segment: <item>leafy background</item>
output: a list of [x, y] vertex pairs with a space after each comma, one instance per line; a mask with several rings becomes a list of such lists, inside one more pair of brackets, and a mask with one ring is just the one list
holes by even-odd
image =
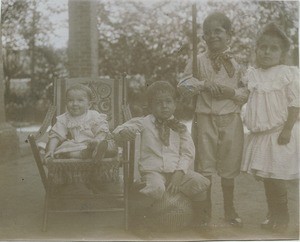
[[[129, 90], [129, 103], [135, 116], [145, 114], [145, 92], [147, 85], [158, 80], [166, 80], [175, 85], [179, 79], [187, 61], [191, 55], [192, 31], [191, 1], [162, 0], [158, 1], [116, 0], [98, 0], [99, 61], [99, 75], [118, 79], [126, 71]], [[52, 98], [51, 87], [53, 80], [68, 77], [66, 47], [58, 48], [53, 45], [50, 37], [54, 35], [54, 30], [60, 26], [68, 27], [67, 20], [61, 21], [58, 26], [49, 15], [67, 14], [67, 2], [62, 2], [55, 5], [50, 0], [2, 0], [1, 13], [3, 52], [5, 83], [5, 101], [7, 117], [10, 121], [19, 122], [40, 122]], [[239, 63], [246, 67], [253, 64], [254, 60], [253, 51], [256, 34], [266, 23], [273, 21], [280, 25], [286, 32], [292, 42], [288, 63], [292, 65], [298, 65], [298, 51], [299, 1], [196, 1], [197, 10], [198, 51], [204, 51], [206, 47], [202, 37], [202, 28], [201, 23], [208, 14], [215, 11], [223, 11], [232, 21], [234, 34], [231, 45]], [[11, 80], [29, 78], [28, 87], [25, 92], [19, 92], [11, 89]], [[178, 114], [183, 118], [187, 119], [191, 118], [192, 110], [191, 106], [178, 105]]]

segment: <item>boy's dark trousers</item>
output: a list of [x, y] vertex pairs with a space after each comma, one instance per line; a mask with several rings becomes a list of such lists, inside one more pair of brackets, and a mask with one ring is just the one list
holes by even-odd
[[284, 180], [267, 178], [268, 179], [264, 179], [264, 181], [265, 193], [268, 206], [268, 214], [267, 216], [270, 221], [271, 225], [280, 226], [287, 226], [289, 219], [288, 209], [287, 192], [286, 185]]

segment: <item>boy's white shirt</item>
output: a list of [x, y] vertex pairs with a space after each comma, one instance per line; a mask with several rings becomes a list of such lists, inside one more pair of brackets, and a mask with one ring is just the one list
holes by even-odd
[[170, 144], [167, 148], [159, 138], [158, 132], [155, 126], [155, 118], [151, 113], [149, 116], [143, 117], [134, 118], [119, 126], [113, 131], [114, 136], [118, 136], [120, 131], [126, 129], [135, 134], [137, 133], [141, 133], [141, 144], [140, 151], [139, 170], [142, 172], [150, 171], [165, 172], [173, 172], [176, 170], [181, 170], [186, 173], [190, 166], [190, 164], [194, 162], [195, 154], [195, 148], [190, 134], [187, 130], [184, 134], [180, 134], [170, 129]]
[[[178, 89], [182, 96], [189, 97], [200, 94], [204, 89], [205, 81], [217, 82], [215, 83], [223, 85], [230, 87], [234, 89], [235, 95], [231, 99], [239, 105], [245, 103], [248, 97], [247, 87], [240, 87], [232, 85], [231, 81], [227, 83], [219, 83], [216, 79], [220, 74], [216, 74], [211, 66], [210, 61], [208, 57], [208, 52], [205, 52], [197, 56], [198, 73], [200, 77], [201, 72], [203, 72], [201, 76], [204, 78], [200, 80], [194, 77], [192, 71], [192, 60], [189, 61], [184, 71], [183, 78], [179, 81], [178, 85]], [[233, 79], [225, 77], [227, 74], [223, 66], [222, 66], [220, 71], [225, 78], [226, 79]], [[239, 67], [237, 63], [232, 59], [237, 72], [239, 72]], [[233, 112], [241, 112], [238, 109]], [[222, 113], [215, 113], [218, 114], [224, 114]], [[240, 81], [242, 84], [242, 79]], [[220, 79], [224, 80], [224, 78]]]

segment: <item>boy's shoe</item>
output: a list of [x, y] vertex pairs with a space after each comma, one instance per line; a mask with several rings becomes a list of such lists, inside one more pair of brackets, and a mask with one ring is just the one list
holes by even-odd
[[108, 147], [108, 142], [106, 140], [102, 140], [104, 141], [99, 142], [96, 146], [94, 150], [92, 155], [92, 159], [96, 162], [98, 162], [102, 160]]
[[243, 227], [243, 222], [241, 218], [237, 216], [237, 217], [226, 220], [232, 227], [240, 228]]
[[239, 228], [243, 227], [243, 222], [242, 220], [234, 210], [234, 209], [228, 214], [225, 213], [225, 218], [226, 222], [227, 222], [233, 227]]
[[261, 228], [267, 230], [272, 230], [272, 229], [274, 225], [274, 220], [273, 220], [269, 218], [266, 219], [266, 220], [261, 223]]
[[284, 224], [273, 222], [275, 221], [267, 219], [262, 223], [261, 224], [261, 228], [267, 230], [269, 230], [275, 233], [283, 233], [287, 230], [288, 226], [288, 224], [282, 223]]

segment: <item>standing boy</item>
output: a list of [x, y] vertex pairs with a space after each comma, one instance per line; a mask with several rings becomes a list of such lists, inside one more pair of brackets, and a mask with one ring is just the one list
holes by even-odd
[[[197, 57], [197, 65], [198, 73], [194, 78], [192, 75], [192, 63], [187, 64], [185, 72], [185, 78], [180, 81], [178, 88], [183, 96], [197, 96], [196, 108], [193, 122], [192, 133], [196, 148], [196, 159], [198, 171], [210, 180], [213, 173], [217, 172], [221, 179], [224, 203], [225, 220], [234, 226], [241, 227], [243, 222], [236, 212], [233, 204], [234, 192], [234, 179], [239, 173], [242, 156], [243, 142], [243, 126], [240, 114], [242, 104], [246, 101], [247, 95], [240, 81], [241, 74], [237, 63], [230, 55], [228, 46], [231, 39], [231, 22], [228, 17], [221, 13], [213, 13], [206, 18], [203, 23], [203, 29], [204, 33], [203, 38], [207, 44], [208, 50]], [[201, 219], [202, 226], [207, 226], [211, 218], [211, 185], [207, 192], [207, 198], [203, 205], [203, 212]]]

